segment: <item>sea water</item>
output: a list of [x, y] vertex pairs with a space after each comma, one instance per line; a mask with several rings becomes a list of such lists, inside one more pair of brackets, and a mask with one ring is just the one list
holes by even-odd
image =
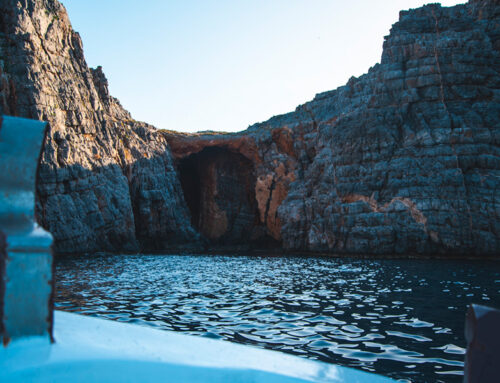
[[468, 304], [476, 303], [500, 308], [500, 262], [435, 260], [348, 259], [344, 258], [284, 256], [117, 255], [62, 258], [56, 259], [56, 308], [90, 315], [256, 346], [377, 373], [407, 382], [461, 382], [465, 349], [464, 324]]

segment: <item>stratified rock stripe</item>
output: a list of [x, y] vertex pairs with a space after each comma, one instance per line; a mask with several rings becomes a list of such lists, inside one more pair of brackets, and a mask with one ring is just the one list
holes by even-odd
[[15, 0], [4, 0], [0, 4], [1, 93], [1, 112], [50, 121], [50, 132], [46, 141], [38, 181], [38, 212], [41, 223], [54, 235], [56, 253], [81, 253], [101, 251], [120, 252], [135, 252], [141, 250], [156, 250], [187, 243], [196, 244], [199, 235], [190, 227], [189, 217], [165, 139], [151, 126], [135, 121], [108, 92], [107, 81], [101, 69], [89, 69], [85, 61], [80, 36], [72, 30], [65, 8], [55, 0], [30, 0], [24, 5]]
[[268, 232], [288, 250], [338, 253], [488, 255], [500, 255], [500, 54], [500, 6], [498, 1], [476, 1], [446, 9], [436, 4], [401, 13], [400, 18], [385, 41], [382, 61], [361, 78], [351, 78], [347, 85], [336, 90], [320, 94], [312, 101], [298, 107], [295, 112], [273, 118], [236, 135], [184, 135], [165, 131], [175, 158], [182, 158], [208, 146], [228, 147], [245, 155], [256, 163], [256, 194], [261, 222], [266, 224]]

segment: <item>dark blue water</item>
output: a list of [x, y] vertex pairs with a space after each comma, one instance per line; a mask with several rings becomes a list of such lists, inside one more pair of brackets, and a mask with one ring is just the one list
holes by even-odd
[[120, 321], [136, 323], [262, 347], [374, 372], [409, 382], [461, 382], [464, 356], [464, 321], [467, 305], [472, 302], [500, 307], [500, 262], [484, 262], [408, 260], [368, 260], [298, 257], [202, 256], [142, 256], [65, 257], [56, 261], [57, 294], [56, 305], [59, 309], [93, 315]]

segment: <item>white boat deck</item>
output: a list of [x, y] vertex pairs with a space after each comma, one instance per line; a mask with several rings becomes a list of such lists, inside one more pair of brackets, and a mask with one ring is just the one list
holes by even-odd
[[76, 383], [109, 382], [289, 382], [384, 383], [395, 382], [390, 379], [352, 369], [305, 359], [273, 351], [216, 340], [101, 319], [63, 312], [55, 311], [54, 334], [56, 342], [52, 345], [46, 337], [31, 337], [15, 340], [6, 347], [0, 346], [0, 382], [63, 382]]

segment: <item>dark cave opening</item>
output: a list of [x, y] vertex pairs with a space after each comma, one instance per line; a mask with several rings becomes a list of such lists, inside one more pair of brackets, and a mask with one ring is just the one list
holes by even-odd
[[201, 184], [198, 169], [197, 162], [193, 155], [181, 160], [178, 165], [178, 172], [185, 200], [191, 215], [191, 223], [198, 231], [199, 229], [198, 225], [200, 213], [200, 196]]
[[185, 199], [191, 214], [191, 224], [213, 245], [232, 245], [267, 244], [268, 240], [264, 226], [260, 224], [258, 209], [255, 194], [255, 185], [256, 181], [253, 163], [241, 154], [232, 152], [227, 149], [218, 147], [208, 147], [199, 152], [178, 160], [178, 172]]

